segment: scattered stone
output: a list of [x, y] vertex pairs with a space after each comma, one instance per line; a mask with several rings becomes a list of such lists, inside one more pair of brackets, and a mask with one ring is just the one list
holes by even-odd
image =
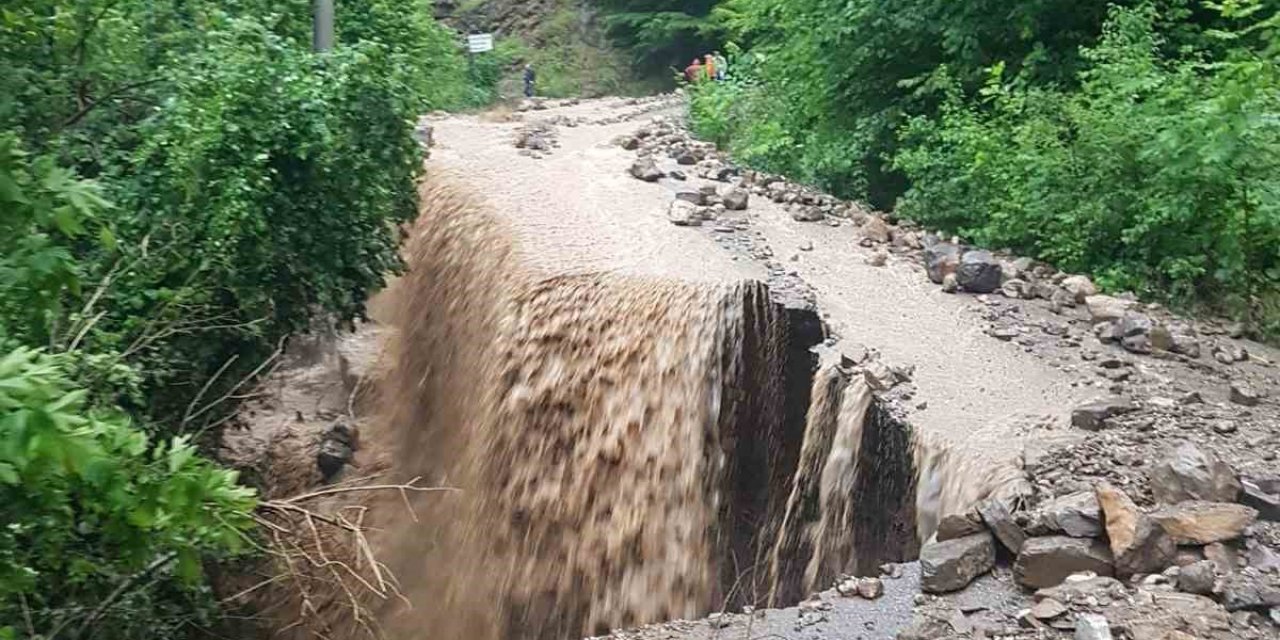
[[1189, 501], [1162, 507], [1149, 514], [1180, 544], [1195, 544], [1204, 545], [1238, 538], [1246, 528], [1256, 520], [1257, 512], [1252, 508], [1239, 504], [1198, 501]]
[[630, 169], [630, 173], [634, 178], [648, 182], [656, 182], [663, 177], [663, 172], [659, 170], [655, 161], [651, 158], [647, 157], [636, 160], [632, 165]]
[[1203, 560], [1181, 567], [1177, 579], [1178, 589], [1192, 594], [1206, 595], [1212, 591], [1216, 577], [1213, 562], [1207, 560]]
[[978, 511], [983, 521], [991, 530], [1002, 545], [1016, 555], [1026, 541], [1026, 535], [1021, 528], [1014, 520], [1013, 515], [1002, 500], [992, 499], [978, 505]]
[[688, 189], [681, 189], [675, 193], [675, 199], [685, 201], [697, 206], [703, 206], [707, 204], [706, 199], [706, 195], [702, 192], [698, 190]]
[[673, 170], [668, 173], [669, 177], [675, 180], [682, 181], [686, 181], [687, 177], [686, 173], [680, 170]]
[[820, 208], [800, 205], [793, 208], [791, 212], [792, 219], [798, 222], [814, 222], [823, 220], [825, 216]]
[[1105, 616], [1098, 614], [1082, 614], [1077, 616], [1074, 636], [1074, 640], [1112, 640], [1110, 626]]
[[1037, 535], [1048, 535], [1062, 533], [1069, 536], [1086, 538], [1099, 536], [1102, 532], [1100, 509], [1094, 492], [1082, 491], [1056, 498], [1041, 506], [1032, 517], [1031, 530]]
[[946, 275], [956, 273], [962, 253], [961, 247], [953, 243], [945, 242], [939, 242], [925, 247], [924, 254], [926, 272], [930, 280], [937, 284], [942, 284]]
[[866, 258], [866, 262], [869, 266], [876, 267], [883, 267], [887, 263], [888, 255], [885, 251], [877, 251]]
[[1029, 538], [1024, 544], [1014, 566], [1014, 576], [1019, 583], [1032, 588], [1050, 587], [1059, 584], [1068, 576], [1074, 573], [1090, 571], [1099, 575], [1110, 576], [1114, 573], [1112, 554], [1105, 544], [1097, 540], [1057, 536]]
[[958, 279], [955, 273], [945, 275], [942, 284], [942, 292], [953, 294], [958, 291], [959, 287]]
[[700, 226], [702, 222], [702, 215], [699, 207], [685, 200], [674, 200], [669, 207], [667, 216], [669, 222], [677, 226]]
[[862, 227], [861, 232], [863, 237], [874, 243], [884, 243], [889, 241], [891, 237], [890, 230], [884, 219], [876, 215], [870, 215]]
[[1004, 282], [1001, 287], [1001, 293], [1006, 297], [1014, 299], [1029, 298], [1028, 284], [1024, 281], [1019, 279], [1011, 279]]
[[1051, 598], [1072, 605], [1084, 606], [1106, 600], [1116, 600], [1127, 596], [1127, 591], [1121, 582], [1111, 577], [1097, 575], [1091, 572], [1083, 572], [1070, 575], [1061, 584], [1037, 590], [1034, 595], [1036, 599]]
[[1096, 488], [1096, 497], [1104, 515], [1107, 534], [1117, 574], [1123, 577], [1140, 573], [1151, 573], [1161, 571], [1172, 563], [1177, 549], [1172, 537], [1139, 510], [1135, 503], [1124, 493], [1109, 484], [1103, 483]]
[[1252, 407], [1257, 406], [1261, 403], [1261, 397], [1259, 393], [1244, 383], [1237, 382], [1230, 385], [1229, 398], [1231, 402], [1239, 405]]
[[884, 587], [883, 583], [879, 578], [871, 577], [867, 577], [858, 579], [856, 591], [862, 598], [872, 600], [880, 598], [884, 592]]
[[723, 197], [723, 203], [726, 209], [736, 211], [744, 210], [748, 208], [749, 200], [749, 195], [746, 190], [735, 188], [728, 191]]
[[1268, 521], [1280, 522], [1280, 478], [1269, 482], [1254, 478], [1241, 478], [1241, 491], [1240, 502], [1258, 511], [1259, 518]]
[[952, 514], [944, 517], [939, 523], [935, 538], [939, 541], [944, 541], [964, 537], [982, 532], [986, 529], [981, 522], [981, 516], [975, 512], [968, 512], [963, 514]]
[[921, 585], [923, 590], [930, 593], [945, 593], [962, 589], [979, 576], [991, 570], [995, 562], [995, 548], [993, 536], [985, 532], [960, 538], [926, 544], [920, 551]]
[[1188, 500], [1201, 500], [1217, 502], [1234, 502], [1241, 489], [1240, 483], [1231, 467], [1215, 456], [1202, 450], [1189, 442], [1180, 445], [1165, 459], [1156, 465], [1150, 474], [1152, 492], [1157, 502], [1173, 504]]
[[967, 291], [975, 293], [990, 293], [1000, 288], [1001, 284], [1001, 265], [989, 251], [971, 251], [964, 254], [961, 258], [956, 273], [959, 285]]
[[1125, 313], [1136, 307], [1138, 302], [1104, 295], [1087, 296], [1085, 302], [1093, 323], [1097, 323], [1117, 321], [1123, 318]]
[[1061, 287], [1079, 304], [1084, 304], [1089, 296], [1096, 295], [1097, 289], [1093, 282], [1086, 276], [1080, 275], [1066, 277], [1061, 283]]
[[1113, 398], [1091, 402], [1080, 406], [1072, 411], [1072, 425], [1078, 428], [1089, 431], [1098, 431], [1106, 427], [1106, 421], [1114, 417], [1136, 411], [1137, 407], [1131, 400], [1124, 398]]

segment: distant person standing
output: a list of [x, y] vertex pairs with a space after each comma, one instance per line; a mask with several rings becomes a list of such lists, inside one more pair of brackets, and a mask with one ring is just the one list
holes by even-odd
[[524, 68], [523, 83], [524, 81], [524, 94], [526, 98], [532, 98], [535, 92], [536, 78], [536, 73], [531, 64], [526, 64]]
[[711, 80], [718, 80], [716, 63], [713, 54], [706, 54], [704, 66], [706, 79]]
[[726, 58], [718, 51], [714, 52], [712, 57], [714, 64], [714, 69], [715, 73], [714, 78], [717, 81], [722, 81], [726, 79], [728, 66]]
[[699, 58], [694, 58], [692, 62], [685, 70], [685, 76], [687, 81], [692, 84], [696, 84], [705, 78], [705, 72], [703, 66]]

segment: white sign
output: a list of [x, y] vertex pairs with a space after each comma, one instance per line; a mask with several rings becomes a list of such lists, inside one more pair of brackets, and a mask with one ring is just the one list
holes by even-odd
[[494, 50], [494, 39], [493, 34], [473, 34], [468, 36], [468, 48], [471, 53], [480, 53]]

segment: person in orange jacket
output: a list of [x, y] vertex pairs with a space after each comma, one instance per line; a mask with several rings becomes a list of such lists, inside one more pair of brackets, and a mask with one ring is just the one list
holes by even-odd
[[708, 53], [705, 57], [704, 69], [705, 73], [705, 78], [709, 80], [717, 80], [716, 69], [716, 62], [714, 56]]
[[695, 57], [691, 63], [684, 71], [686, 79], [690, 84], [701, 82], [705, 76], [705, 71], [699, 59]]

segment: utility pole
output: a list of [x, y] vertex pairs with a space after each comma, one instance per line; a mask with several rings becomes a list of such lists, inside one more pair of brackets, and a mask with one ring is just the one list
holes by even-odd
[[318, 53], [332, 50], [334, 42], [334, 0], [314, 0], [314, 15], [313, 50]]

